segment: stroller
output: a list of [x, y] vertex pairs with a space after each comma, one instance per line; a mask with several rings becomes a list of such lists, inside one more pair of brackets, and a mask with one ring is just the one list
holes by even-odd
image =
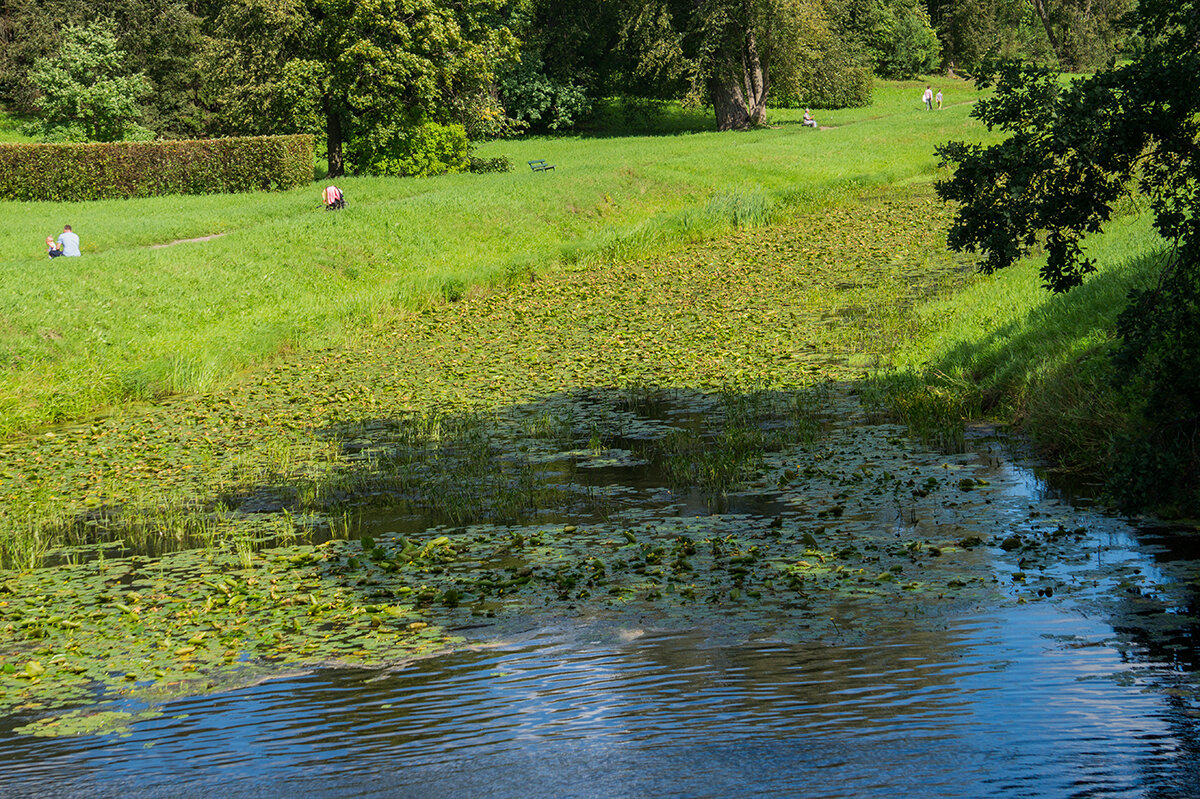
[[345, 206], [345, 200], [342, 192], [337, 186], [329, 185], [324, 191], [323, 196], [323, 200], [326, 210], [342, 210]]

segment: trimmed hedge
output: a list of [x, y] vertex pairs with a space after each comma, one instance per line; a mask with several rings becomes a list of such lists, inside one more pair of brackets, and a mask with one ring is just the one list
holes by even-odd
[[297, 188], [313, 183], [313, 136], [293, 135], [198, 140], [69, 144], [0, 144], [0, 199], [26, 201], [71, 201], [183, 194], [226, 193]]

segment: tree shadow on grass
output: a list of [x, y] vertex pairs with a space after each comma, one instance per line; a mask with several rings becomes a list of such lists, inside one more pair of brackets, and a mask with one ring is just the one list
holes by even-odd
[[1116, 317], [1125, 306], [1130, 291], [1150, 286], [1160, 265], [1160, 255], [1151, 254], [1132, 259], [1092, 276], [1082, 285], [1065, 294], [1045, 293], [1043, 298], [1020, 318], [992, 328], [985, 335], [961, 341], [924, 366], [925, 373], [932, 375], [958, 375], [971, 382], [984, 384], [990, 396], [985, 397], [985, 408], [993, 404], [1001, 392], [1019, 390], [1024, 382], [1032, 379], [1049, 383], [1079, 367], [1081, 360], [1092, 356], [1110, 341]]

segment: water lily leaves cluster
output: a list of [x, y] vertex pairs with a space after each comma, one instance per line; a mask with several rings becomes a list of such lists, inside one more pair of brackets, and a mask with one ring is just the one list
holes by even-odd
[[[270, 549], [252, 558], [248, 568], [232, 555], [190, 551], [153, 558], [99, 559], [12, 575], [0, 584], [0, 710], [35, 710], [79, 703], [89, 699], [193, 693], [261, 675], [267, 663], [273, 672], [294, 663], [388, 663], [444, 647], [457, 640], [427, 624], [400, 590], [397, 601], [370, 600], [345, 581], [348, 558], [328, 545]], [[409, 556], [409, 562], [439, 562], [439, 543], [433, 540]]]
[[[945, 213], [926, 188], [875, 193], [855, 203], [804, 213], [777, 227], [748, 231], [664, 257], [584, 269], [510, 288], [502, 293], [482, 293], [381, 324], [354, 346], [283, 359], [225, 389], [43, 435], [22, 438], [0, 445], [0, 561], [35, 564], [46, 547], [64, 540], [92, 541], [103, 509], [144, 514], [163, 507], [180, 507], [191, 520], [164, 534], [160, 547], [191, 545], [227, 522], [210, 515], [219, 503], [234, 504], [246, 487], [274, 483], [309, 491], [346, 466], [339, 443], [312, 434], [348, 421], [394, 418], [406, 412], [461, 412], [466, 408], [493, 408], [580, 386], [791, 387], [858, 375], [916, 325], [902, 309], [961, 278], [961, 265], [940, 252]], [[110, 538], [139, 536], [117, 530]]]
[[[861, 634], [856, 619], [912, 594], [968, 603], [995, 593], [986, 564], [962, 539], [985, 539], [959, 497], [987, 494], [973, 465], [902, 453], [880, 466], [884, 441], [853, 441], [854, 399], [811, 385], [860, 373], [863, 357], [882, 357], [915, 323], [903, 309], [960, 278], [960, 264], [946, 259], [925, 279], [939, 236], [929, 192], [891, 193], [802, 215], [789, 224], [651, 260], [583, 268], [389, 320], [352, 347], [284, 358], [223, 390], [5, 444], [0, 453], [0, 547], [6, 560], [28, 568], [0, 573], [0, 707], [34, 714], [91, 701], [206, 691], [284, 669], [325, 663], [386, 664], [453, 645], [456, 626], [528, 624], [529, 614], [614, 617], [651, 612], [664, 623], [724, 618], [732, 628], [808, 637]], [[73, 543], [39, 568], [48, 548]]]
[[[1005, 518], [1028, 539], [1020, 548], [1040, 547], [1029, 515], [993, 506], [1005, 487], [993, 487], [986, 465], [966, 455], [946, 456], [900, 445], [895, 426], [866, 426], [852, 396], [825, 390], [821, 431], [781, 441], [773, 451], [753, 443], [762, 459], [743, 473], [744, 491], [728, 486], [721, 509], [641, 473], [646, 463], [612, 458], [584, 468], [606, 472], [596, 483], [616, 487], [604, 514], [592, 513], [577, 523], [441, 526], [414, 537], [391, 530], [347, 540], [266, 549], [259, 553], [200, 550], [156, 557], [99, 558], [11, 575], [0, 584], [0, 697], [8, 710], [38, 711], [130, 695], [146, 699], [208, 690], [290, 666], [338, 663], [382, 665], [454, 645], [456, 626], [488, 627], [496, 633], [539, 617], [580, 616], [621, 621], [652, 616], [663, 625], [726, 622], [732, 629], [785, 637], [868, 636], [880, 624], [919, 605], [926, 615], [993, 600], [1009, 587], [997, 583], [991, 559], [976, 550], [986, 541], [1009, 549], [1010, 530], [993, 528]], [[577, 423], [585, 430], [602, 421], [610, 437], [659, 431], [702, 418], [718, 431], [739, 410], [717, 396], [697, 394], [689, 412], [682, 391], [655, 398], [646, 393], [612, 392], [607, 415], [599, 392], [591, 392], [582, 400]], [[741, 408], [756, 425], [769, 425], [781, 404], [764, 402], [758, 413]], [[560, 431], [562, 424], [522, 429]], [[38, 735], [60, 729], [45, 722]]]

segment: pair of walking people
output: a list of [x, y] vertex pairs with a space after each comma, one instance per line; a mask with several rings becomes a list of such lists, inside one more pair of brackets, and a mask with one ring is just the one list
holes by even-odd
[[63, 256], [74, 257], [81, 256], [79, 236], [74, 233], [70, 225], [65, 225], [63, 231], [56, 240], [49, 235], [46, 240], [49, 258], [53, 258]]
[[940, 88], [935, 95], [931, 87], [927, 85], [922, 97], [924, 103], [927, 110], [932, 110], [936, 101], [936, 108], [941, 110], [943, 101], [943, 95]]

